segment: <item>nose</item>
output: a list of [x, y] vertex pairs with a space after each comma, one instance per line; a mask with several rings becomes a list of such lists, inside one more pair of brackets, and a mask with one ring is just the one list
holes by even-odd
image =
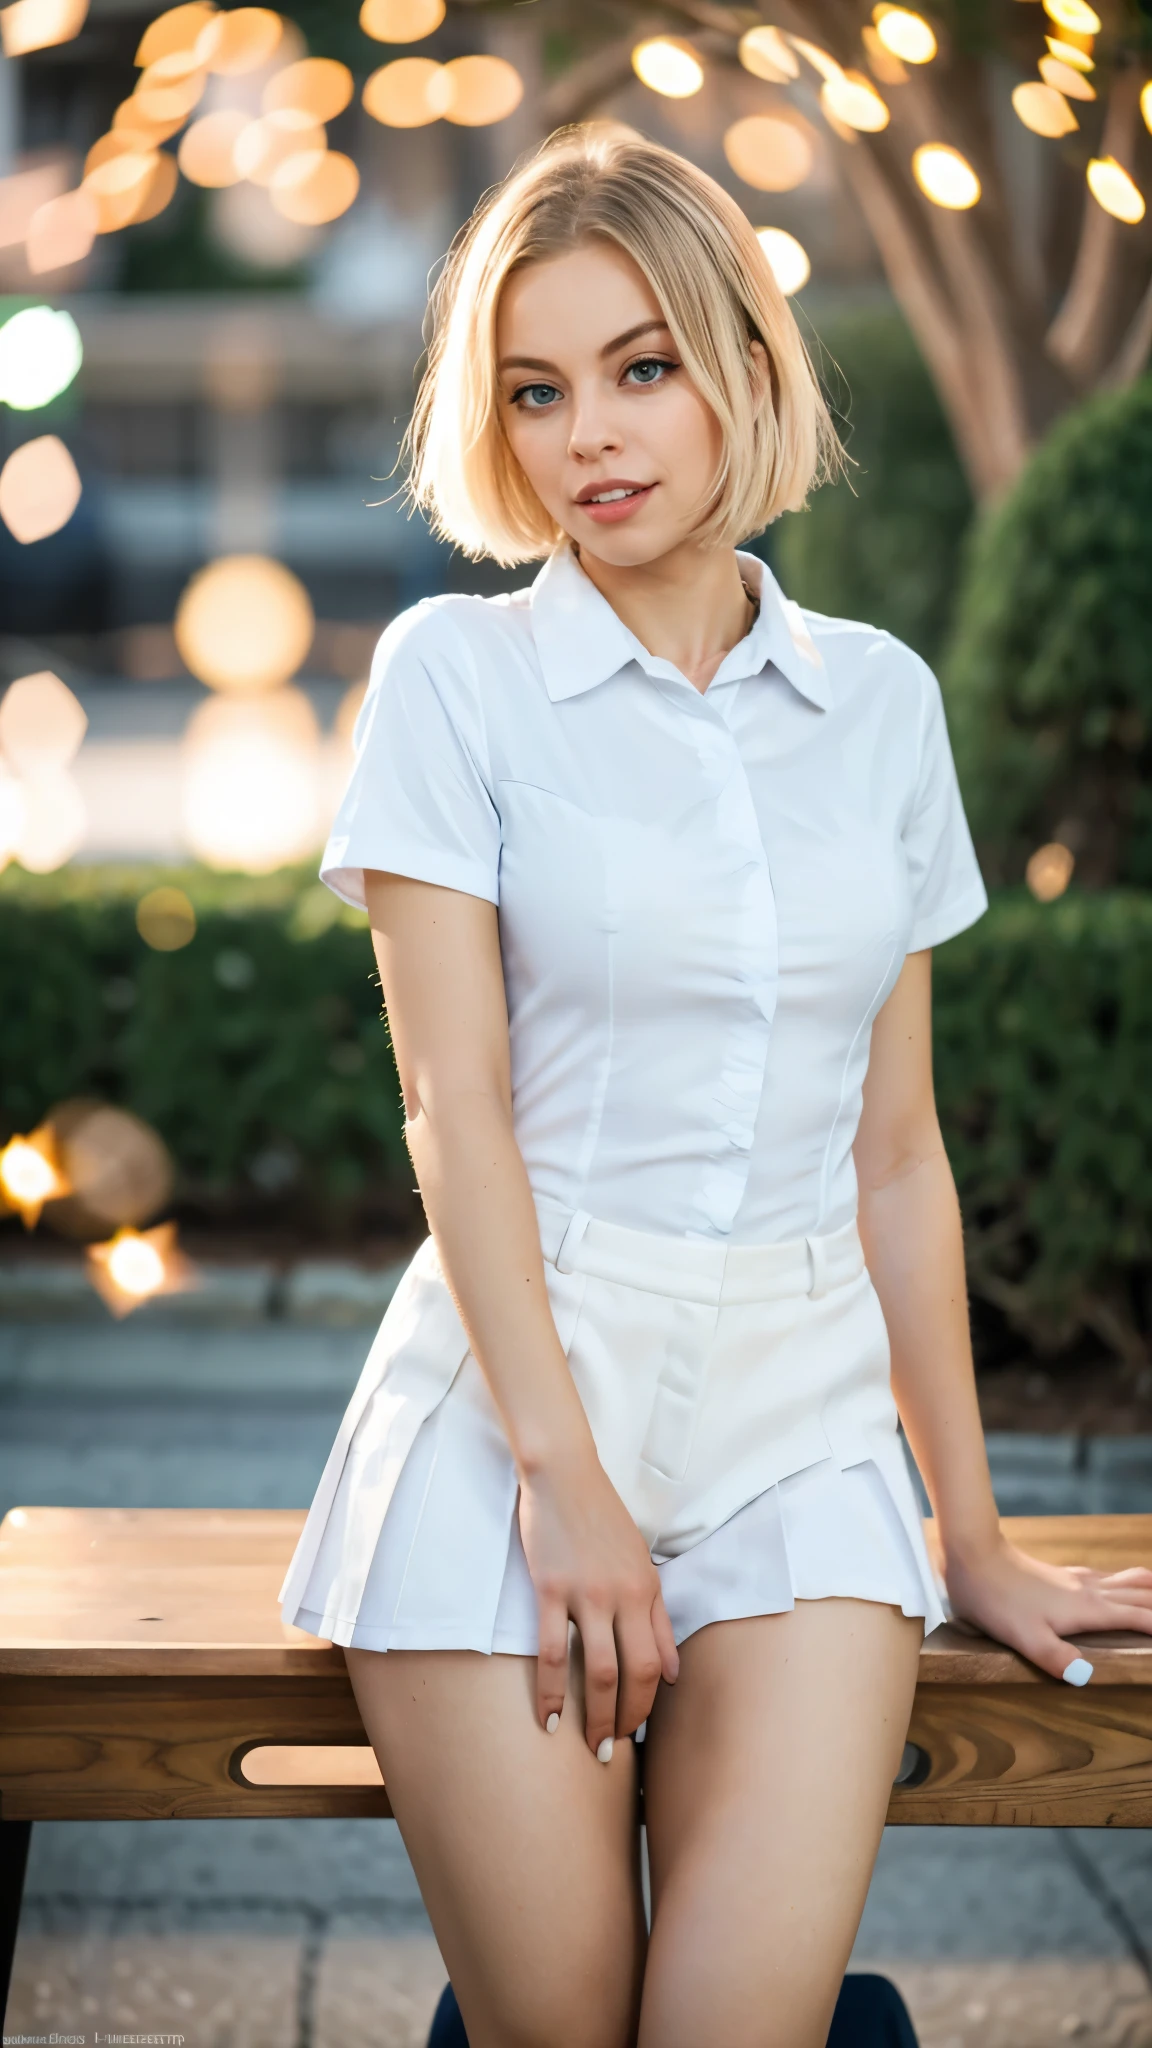
[[568, 452], [571, 458], [578, 461], [593, 461], [622, 446], [622, 438], [613, 416], [609, 396], [597, 382], [586, 386], [578, 386], [573, 393], [574, 402]]

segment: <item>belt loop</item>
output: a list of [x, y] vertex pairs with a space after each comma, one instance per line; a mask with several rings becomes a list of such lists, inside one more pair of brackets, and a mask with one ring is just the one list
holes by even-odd
[[812, 1281], [808, 1291], [809, 1298], [820, 1299], [829, 1291], [830, 1279], [826, 1239], [817, 1235], [808, 1235], [805, 1240], [812, 1266]]
[[554, 1262], [558, 1272], [567, 1274], [576, 1270], [573, 1260], [592, 1220], [589, 1213], [578, 1209], [572, 1214], [558, 1248]]

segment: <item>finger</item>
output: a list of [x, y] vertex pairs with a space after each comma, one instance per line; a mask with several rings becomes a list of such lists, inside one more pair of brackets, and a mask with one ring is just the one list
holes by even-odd
[[674, 1684], [679, 1673], [679, 1654], [672, 1626], [663, 1598], [662, 1589], [658, 1589], [652, 1608], [653, 1631], [661, 1660], [662, 1675], [666, 1683]]
[[619, 1680], [616, 1707], [615, 1733], [620, 1736], [630, 1735], [648, 1718], [662, 1673], [662, 1662], [653, 1627], [651, 1612], [647, 1606], [634, 1605], [630, 1610], [621, 1610], [616, 1616], [615, 1633], [619, 1670]]
[[1137, 1606], [1118, 1603], [1109, 1603], [1109, 1615], [1107, 1626], [1113, 1630], [1123, 1630], [1140, 1633], [1152, 1634], [1152, 1607], [1143, 1605]]
[[1104, 1575], [1104, 1583], [1110, 1585], [1120, 1585], [1139, 1586], [1152, 1590], [1152, 1569], [1144, 1567], [1129, 1567], [1116, 1572]]
[[586, 1741], [600, 1762], [610, 1762], [615, 1733], [618, 1680], [618, 1660], [610, 1617], [604, 1610], [585, 1607], [576, 1617], [582, 1641], [585, 1678]]
[[541, 1725], [549, 1733], [555, 1733], [563, 1710], [567, 1682], [569, 1618], [566, 1603], [552, 1595], [538, 1594], [537, 1713]]
[[1028, 1642], [1021, 1643], [1022, 1653], [1050, 1676], [1076, 1686], [1085, 1684], [1092, 1678], [1093, 1666], [1080, 1647], [1060, 1637], [1053, 1628], [1042, 1626]]

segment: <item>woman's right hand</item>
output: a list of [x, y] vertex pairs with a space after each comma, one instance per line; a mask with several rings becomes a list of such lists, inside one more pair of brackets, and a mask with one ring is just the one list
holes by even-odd
[[657, 1571], [641, 1534], [594, 1454], [585, 1452], [521, 1480], [519, 1516], [522, 1540], [537, 1598], [539, 1621], [537, 1704], [541, 1725], [553, 1733], [563, 1708], [567, 1689], [569, 1620], [576, 1623], [584, 1647], [586, 1743], [602, 1762], [610, 1761], [613, 1736], [632, 1734], [649, 1715], [659, 1681], [675, 1682], [679, 1659]]

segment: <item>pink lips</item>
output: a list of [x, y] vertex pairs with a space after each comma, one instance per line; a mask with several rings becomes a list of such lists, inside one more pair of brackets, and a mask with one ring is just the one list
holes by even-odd
[[[581, 510], [599, 524], [617, 523], [631, 516], [650, 499], [655, 486], [651, 485], [634, 490], [630, 496], [605, 503], [595, 503], [588, 500], [579, 501]], [[620, 484], [608, 482], [598, 486], [601, 491], [624, 487]]]

